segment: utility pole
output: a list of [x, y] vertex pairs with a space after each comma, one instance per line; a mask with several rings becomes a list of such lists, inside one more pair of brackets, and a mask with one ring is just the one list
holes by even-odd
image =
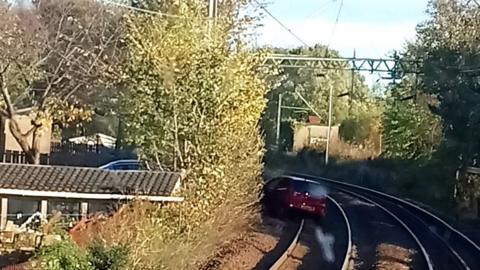
[[208, 35], [210, 36], [214, 28], [217, 15], [217, 8], [218, 0], [208, 0], [208, 27], [207, 32], [208, 30]]
[[[328, 121], [328, 125], [326, 142], [325, 161], [326, 166], [328, 163], [329, 151], [330, 137], [331, 131], [332, 113], [333, 93], [333, 86], [330, 86], [329, 97], [329, 102]], [[315, 115], [321, 119], [320, 115], [306, 99], [299, 93], [297, 89], [293, 89], [297, 95], [307, 106]]]
[[282, 102], [282, 94], [280, 93], [278, 97], [278, 109], [277, 114], [276, 131], [276, 143], [277, 147], [279, 147], [280, 139], [281, 118]]
[[213, 19], [217, 17], [218, 0], [208, 0], [208, 17], [211, 19]]
[[325, 165], [328, 165], [329, 155], [330, 140], [331, 132], [332, 113], [333, 95], [333, 87], [334, 86], [330, 85], [329, 98], [329, 103], [328, 120], [327, 139], [326, 145], [325, 158]]
[[[294, 89], [295, 94], [299, 97], [310, 110], [320, 119], [323, 118], [320, 115], [314, 108], [300, 93], [297, 89]], [[303, 88], [300, 84], [299, 87], [303, 89]]]
[[[351, 115], [352, 107], [353, 101], [352, 103], [353, 93], [355, 89], [355, 70], [356, 69], [352, 68], [351, 73], [351, 83], [350, 88], [349, 95], [348, 99], [349, 103], [348, 115], [350, 116]], [[353, 59], [356, 59], [356, 51], [354, 48], [353, 53]]]

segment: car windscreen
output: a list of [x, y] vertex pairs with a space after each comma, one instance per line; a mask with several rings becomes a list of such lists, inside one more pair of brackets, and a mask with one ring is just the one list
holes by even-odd
[[305, 181], [299, 181], [294, 180], [292, 183], [294, 190], [298, 192], [308, 192], [311, 196], [316, 197], [325, 197], [327, 193], [327, 192], [326, 188], [319, 184], [317, 184]]

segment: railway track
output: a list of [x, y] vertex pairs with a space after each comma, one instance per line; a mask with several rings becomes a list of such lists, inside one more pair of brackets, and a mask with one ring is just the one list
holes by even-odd
[[[401, 218], [385, 207], [366, 197], [343, 190], [331, 192], [331, 195], [336, 198], [344, 209], [352, 225], [353, 243], [355, 246], [357, 254], [355, 260], [358, 264], [355, 268], [356, 270], [380, 268], [380, 265], [394, 269], [401, 267], [408, 269], [427, 269], [431, 270], [432, 266], [425, 248], [416, 235], [405, 223]], [[386, 258], [378, 253], [382, 252], [383, 247], [388, 247], [387, 252], [391, 254]]]
[[[412, 248], [417, 251], [412, 263], [412, 269], [447, 270], [464, 269], [473, 270], [480, 269], [480, 247], [460, 232], [438, 217], [427, 211], [407, 201], [373, 190], [316, 176], [297, 174], [290, 174], [293, 176], [315, 181], [325, 184], [335, 191], [334, 196], [331, 200], [342, 200], [341, 194], [347, 195], [372, 205], [384, 212], [391, 220], [395, 220], [397, 227], [401, 226], [406, 233], [407, 231], [410, 238], [410, 245], [415, 244]], [[350, 261], [350, 252], [345, 255], [344, 261]], [[343, 198], [343, 203], [338, 204], [341, 210], [347, 199]], [[348, 215], [346, 215], [346, 223], [349, 223]], [[371, 269], [371, 265], [367, 265], [367, 269]], [[362, 246], [361, 242], [357, 245]], [[347, 232], [351, 235], [351, 231]]]
[[[298, 226], [293, 235], [288, 246], [269, 269], [272, 270], [307, 269], [320, 269], [338, 269], [347, 270], [350, 262], [350, 257], [352, 246], [350, 223], [344, 211], [340, 205], [336, 200], [329, 196], [327, 203], [327, 219], [339, 221], [343, 228], [342, 230], [336, 230], [336, 233], [341, 235], [336, 235], [333, 229], [328, 226], [320, 226], [315, 218], [309, 217], [304, 217], [298, 222]], [[329, 224], [338, 228], [339, 223]], [[337, 241], [329, 241], [335, 239]]]
[[[329, 262], [322, 257], [326, 249], [320, 245], [321, 239], [311, 231], [316, 231], [315, 223], [309, 220], [303, 220], [291, 242], [289, 246], [282, 255], [270, 269], [276, 270], [305, 269], [354, 269], [358, 270], [365, 269], [375, 269], [377, 260], [375, 248], [384, 243], [396, 243], [395, 247], [400, 247], [404, 250], [415, 250], [415, 260], [411, 264], [409, 260], [407, 265], [412, 265], [412, 269], [431, 269], [427, 254], [423, 246], [415, 235], [401, 219], [382, 206], [363, 196], [354, 194], [347, 191], [333, 192], [328, 198], [329, 205], [324, 228], [325, 234], [320, 237], [325, 237], [329, 233], [337, 240], [331, 252], [335, 252], [335, 262]], [[356, 246], [357, 258], [352, 258], [352, 250], [354, 244]], [[400, 237], [401, 241], [396, 241], [399, 234], [405, 237]], [[360, 265], [353, 266], [357, 261], [361, 261]], [[341, 234], [346, 234], [342, 240]], [[394, 266], [395, 262], [389, 265]]]

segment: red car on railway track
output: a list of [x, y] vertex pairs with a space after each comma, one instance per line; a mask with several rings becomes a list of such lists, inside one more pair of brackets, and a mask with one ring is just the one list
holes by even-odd
[[320, 184], [312, 181], [301, 178], [288, 176], [284, 176], [275, 178], [266, 182], [263, 189], [263, 200], [268, 210], [278, 214], [290, 210], [294, 210], [313, 214], [322, 218], [326, 215], [326, 211], [327, 189]]

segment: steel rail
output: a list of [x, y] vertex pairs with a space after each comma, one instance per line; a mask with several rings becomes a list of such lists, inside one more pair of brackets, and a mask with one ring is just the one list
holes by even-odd
[[347, 231], [347, 249], [344, 257], [344, 261], [343, 261], [341, 270], [347, 270], [349, 269], [352, 253], [352, 235], [351, 226], [348, 218], [345, 211], [344, 210], [341, 206], [335, 199], [328, 195], [328, 199], [337, 207], [341, 214], [345, 222], [346, 227]]
[[[345, 212], [341, 206], [333, 197], [327, 196], [328, 199], [333, 203], [340, 213], [343, 219], [344, 219], [344, 223], [346, 228], [347, 238], [347, 247], [342, 264], [341, 270], [348, 270], [350, 264], [352, 249], [352, 237], [351, 226], [347, 216]], [[276, 270], [281, 269], [282, 266], [289, 257], [292, 254], [298, 243], [299, 238], [302, 233], [304, 228], [305, 221], [303, 218], [298, 229], [294, 237], [288, 247], [277, 260], [269, 269], [272, 270]]]
[[421, 252], [423, 257], [426, 261], [427, 266], [429, 270], [433, 270], [434, 269], [433, 264], [429, 255], [426, 249], [421, 242], [417, 236], [409, 226], [400, 218], [391, 211], [386, 208], [373, 200], [362, 195], [358, 194], [354, 192], [339, 188], [335, 188], [343, 193], [348, 194], [354, 197], [359, 198], [364, 201], [368, 202], [374, 205], [380, 209], [384, 212], [389, 216], [396, 220], [408, 233], [414, 240], [416, 244], [419, 248]]
[[277, 270], [281, 268], [281, 267], [292, 253], [296, 246], [297, 246], [299, 238], [302, 232], [304, 227], [305, 221], [306, 220], [302, 219], [294, 237], [288, 247], [277, 260], [269, 269], [272, 270]]
[[318, 180], [335, 185], [354, 189], [373, 194], [386, 201], [394, 202], [404, 206], [405, 211], [412, 215], [431, 231], [433, 235], [443, 242], [446, 246], [462, 265], [466, 269], [475, 269], [468, 266], [468, 265], [459, 253], [446, 240], [435, 231], [431, 229], [425, 221], [420, 218], [420, 215], [414, 213], [406, 208], [407, 207], [414, 210], [431, 219], [432, 219], [440, 225], [447, 228], [449, 234], [453, 234], [457, 236], [466, 243], [474, 250], [480, 254], [480, 247], [463, 233], [454, 228], [444, 220], [430, 212], [410, 202], [382, 192], [367, 188], [327, 178], [305, 174], [294, 173], [293, 176], [307, 178], [311, 180], [313, 179]]

